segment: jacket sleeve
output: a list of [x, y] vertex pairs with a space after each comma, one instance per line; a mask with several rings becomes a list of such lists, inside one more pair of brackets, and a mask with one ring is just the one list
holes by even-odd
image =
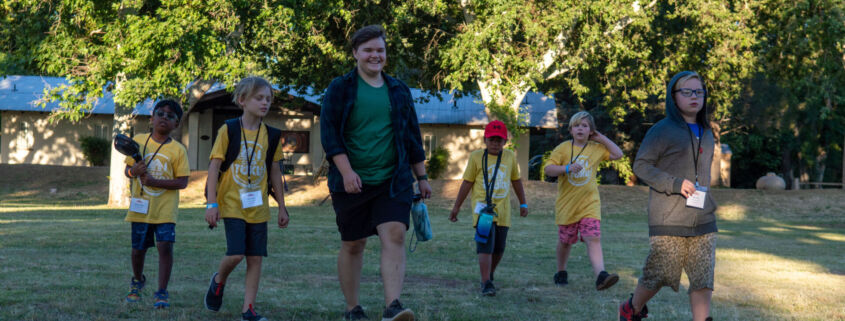
[[343, 91], [340, 78], [336, 78], [329, 86], [324, 97], [321, 108], [320, 126], [321, 134], [321, 142], [326, 155], [326, 159], [331, 162], [333, 156], [347, 152], [342, 142], [342, 136], [341, 127], [343, 108], [343, 100], [342, 102]]
[[680, 188], [684, 178], [677, 178], [655, 166], [665, 150], [664, 141], [659, 138], [660, 134], [656, 127], [652, 127], [647, 133], [639, 149], [634, 162], [633, 167], [634, 174], [653, 189], [659, 192], [669, 195], [676, 193], [680, 193]]
[[409, 153], [409, 161], [411, 165], [425, 161], [425, 152], [422, 145], [422, 141], [418, 119], [414, 105], [413, 98], [409, 89], [405, 86], [403, 86], [403, 90], [405, 90], [409, 99], [408, 104], [410, 109], [409, 114], [407, 127], [408, 133], [406, 136], [406, 146]]

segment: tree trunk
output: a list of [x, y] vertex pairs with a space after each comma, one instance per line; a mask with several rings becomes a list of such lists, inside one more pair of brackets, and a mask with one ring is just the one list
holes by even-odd
[[[125, 156], [117, 151], [112, 140], [111, 149], [109, 183], [109, 192], [108, 207], [129, 207], [128, 180], [124, 174], [125, 165], [124, 162]], [[132, 108], [127, 108], [115, 105], [113, 131], [113, 136], [119, 134], [130, 135], [132, 114], [131, 114]], [[116, 88], [119, 88], [122, 82], [118, 79]]]

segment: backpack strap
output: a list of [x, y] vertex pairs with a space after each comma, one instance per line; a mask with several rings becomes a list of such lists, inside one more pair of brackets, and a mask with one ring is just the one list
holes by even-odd
[[[267, 182], [268, 186], [267, 190], [269, 195], [275, 198], [274, 188], [273, 188], [270, 176], [272, 166], [279, 166], [281, 165], [273, 161], [274, 156], [278, 145], [281, 138], [281, 130], [265, 124], [265, 128], [267, 129], [268, 137], [268, 145], [265, 163], [266, 161]], [[284, 190], [286, 191], [288, 187], [284, 186]], [[282, 172], [282, 177], [284, 180], [284, 175]], [[282, 168], [280, 167], [280, 171]]]
[[[240, 151], [240, 123], [239, 118], [233, 118], [225, 121], [227, 129], [228, 144], [225, 156], [218, 172], [218, 184], [222, 178], [224, 172], [228, 170], [231, 165], [237, 158]], [[206, 187], [204, 194], [207, 202], [208, 191]]]

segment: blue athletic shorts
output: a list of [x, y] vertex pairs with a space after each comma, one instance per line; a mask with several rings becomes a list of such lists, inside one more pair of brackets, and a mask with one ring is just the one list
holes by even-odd
[[147, 248], [155, 246], [155, 242], [175, 242], [175, 223], [149, 224], [147, 223], [131, 222], [132, 235], [131, 239], [132, 243], [132, 248], [138, 250], [146, 250]]

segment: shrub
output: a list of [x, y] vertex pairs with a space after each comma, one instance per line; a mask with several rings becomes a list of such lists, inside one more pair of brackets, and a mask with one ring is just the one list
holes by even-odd
[[106, 158], [109, 156], [110, 150], [110, 143], [108, 140], [98, 137], [88, 136], [80, 138], [80, 144], [85, 157], [92, 166], [104, 166]]
[[449, 157], [449, 151], [441, 147], [438, 147], [433, 150], [432, 154], [431, 159], [428, 160], [426, 170], [428, 175], [433, 179], [439, 178], [447, 168]]

